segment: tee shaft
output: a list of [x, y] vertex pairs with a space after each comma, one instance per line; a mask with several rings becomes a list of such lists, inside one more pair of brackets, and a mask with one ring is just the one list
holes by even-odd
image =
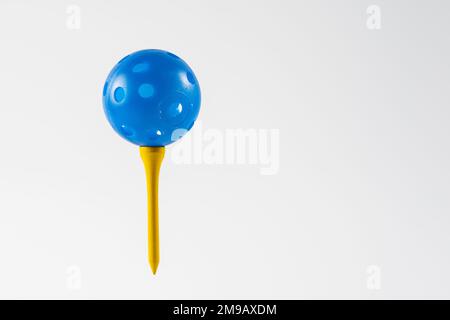
[[164, 147], [140, 147], [140, 154], [144, 164], [146, 176], [148, 211], [148, 258], [153, 274], [155, 274], [160, 260], [159, 241], [159, 223], [158, 196], [159, 174], [162, 161], [164, 157], [165, 149]]

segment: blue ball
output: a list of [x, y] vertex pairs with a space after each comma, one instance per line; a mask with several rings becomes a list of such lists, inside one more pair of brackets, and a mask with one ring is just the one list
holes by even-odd
[[127, 56], [118, 62], [108, 76], [103, 91], [103, 105], [106, 116], [113, 129], [123, 138], [130, 142], [140, 146], [165, 146], [177, 140], [192, 127], [199, 113], [201, 97], [199, 84], [193, 71], [182, 59], [167, 51], [150, 49], [138, 51]]

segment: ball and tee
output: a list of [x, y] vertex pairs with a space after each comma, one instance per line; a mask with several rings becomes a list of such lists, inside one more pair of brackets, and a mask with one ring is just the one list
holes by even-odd
[[178, 129], [184, 129], [189, 130], [193, 125], [198, 115], [200, 107], [200, 91], [199, 84], [191, 68], [180, 58], [170, 52], [159, 50], [143, 50], [131, 54], [122, 59], [111, 71], [106, 81], [103, 92], [103, 104], [108, 121], [116, 132], [126, 140], [139, 146], [163, 147], [175, 141], [179, 136], [172, 133]]
[[164, 147], [181, 138], [183, 134], [191, 129], [199, 113], [201, 97], [199, 83], [193, 71], [181, 58], [167, 51], [151, 49], [138, 51], [125, 57], [116, 64], [107, 77], [103, 90], [103, 107], [108, 121], [114, 130], [124, 139], [140, 147], [140, 152], [144, 165], [146, 174], [148, 198], [148, 258], [152, 270], [155, 275], [159, 262], [158, 189], [159, 172], [164, 153]]

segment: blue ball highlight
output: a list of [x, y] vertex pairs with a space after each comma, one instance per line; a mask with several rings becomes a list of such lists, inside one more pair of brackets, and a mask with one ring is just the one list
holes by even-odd
[[167, 51], [151, 49], [134, 52], [117, 63], [108, 76], [103, 89], [103, 105], [106, 116], [113, 129], [124, 139], [139, 146], [151, 146], [155, 147], [166, 146], [180, 138], [180, 132], [187, 132], [193, 125], [199, 114], [201, 98], [199, 83], [193, 71], [181, 58]]

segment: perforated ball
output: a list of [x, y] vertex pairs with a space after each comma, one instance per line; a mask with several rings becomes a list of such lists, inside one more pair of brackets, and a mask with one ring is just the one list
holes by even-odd
[[167, 51], [151, 49], [139, 51], [128, 55], [117, 63], [108, 76], [103, 89], [103, 105], [106, 116], [113, 129], [122, 137], [130, 142], [140, 146], [165, 146], [177, 140], [186, 132], [191, 129], [199, 113], [201, 97], [199, 84], [193, 71], [182, 59]]

